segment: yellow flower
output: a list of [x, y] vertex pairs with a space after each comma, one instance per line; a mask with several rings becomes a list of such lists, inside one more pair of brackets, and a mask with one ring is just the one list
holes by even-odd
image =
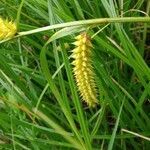
[[91, 60], [91, 56], [92, 52], [91, 51], [92, 45], [90, 39], [90, 38], [86, 33], [82, 33], [75, 38], [77, 41], [73, 43], [76, 47], [72, 52], [73, 52], [72, 56], [74, 59], [74, 61], [72, 63], [74, 66], [73, 70], [74, 74], [77, 84], [77, 86], [83, 100], [87, 103], [89, 107], [93, 107], [96, 105], [97, 101], [97, 91], [95, 82], [94, 77], [94, 73], [92, 67]]
[[7, 39], [11, 38], [16, 34], [17, 30], [16, 24], [11, 21], [5, 20], [4, 21], [1, 17], [0, 20], [0, 40]]

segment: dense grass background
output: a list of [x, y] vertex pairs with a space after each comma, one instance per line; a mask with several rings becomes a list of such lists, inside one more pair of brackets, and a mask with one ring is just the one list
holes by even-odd
[[[103, 149], [126, 150], [130, 149], [141, 150], [150, 150], [150, 117], [150, 107], [149, 103], [150, 99], [150, 35], [150, 23], [117, 23], [105, 24], [93, 27], [91, 26], [70, 27], [60, 30], [57, 29], [44, 32], [40, 32], [41, 27], [72, 21], [106, 17], [110, 18], [115, 17], [133, 17], [148, 16], [150, 12], [150, 0], [136, 0], [138, 1], [127, 0], [67, 0], [0, 0], [0, 16], [17, 21], [18, 31], [26, 31], [38, 28], [39, 32], [4, 42], [0, 46], [0, 145], [0, 149], [8, 150], [12, 149], [17, 150], [30, 150], [71, 149], [90, 150]], [[93, 49], [93, 64], [96, 75], [96, 83], [98, 87], [99, 95], [99, 105], [95, 108], [88, 108], [86, 104], [81, 101], [72, 73], [72, 68], [70, 56], [74, 46], [71, 44], [74, 40], [74, 36], [87, 29], [88, 34], [92, 37]]]

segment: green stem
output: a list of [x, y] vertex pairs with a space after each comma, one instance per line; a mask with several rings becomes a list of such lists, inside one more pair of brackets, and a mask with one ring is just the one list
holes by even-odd
[[[77, 26], [81, 26], [81, 25], [85, 26], [94, 25], [93, 27], [95, 27], [95, 25], [111, 23], [118, 23], [133, 22], [137, 22], [150, 23], [150, 17], [121, 17], [123, 18], [118, 17], [116, 18], [102, 18], [96, 19], [82, 20], [70, 22], [57, 24], [51, 25], [44, 27], [39, 28], [28, 31], [18, 32], [18, 35], [14, 37], [13, 38], [13, 39], [19, 37], [32, 34], [45, 31], [56, 29], [68, 27]], [[0, 44], [9, 40], [12, 40], [10, 39], [7, 39], [0, 41]]]
[[150, 22], [150, 17], [121, 17], [123, 18], [117, 17], [119, 18], [103, 18], [95, 19], [83, 20], [70, 22], [58, 24], [48, 26], [39, 28], [38, 29], [34, 29], [29, 31], [21, 32], [18, 33], [18, 36], [22, 36], [31, 34], [45, 31], [55, 29], [67, 27], [69, 27], [83, 25], [95, 25], [109, 23], [116, 23], [131, 22]]
[[22, 0], [18, 9], [16, 22], [17, 26], [17, 30], [19, 31], [19, 25], [21, 12], [23, 5], [25, 1], [26, 0]]

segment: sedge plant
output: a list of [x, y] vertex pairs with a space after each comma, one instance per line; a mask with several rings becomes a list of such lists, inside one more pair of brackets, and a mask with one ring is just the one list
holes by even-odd
[[[74, 149], [85, 150], [106, 149], [110, 150], [115, 149], [145, 149], [149, 149], [149, 123], [150, 123], [148, 106], [150, 93], [149, 44], [150, 1], [113, 1], [95, 0], [75, 1], [61, 0], [57, 1], [45, 0], [35, 1], [24, 0], [20, 1], [0, 0], [0, 7], [0, 85], [0, 149], [23, 149], [27, 150], [34, 149], [38, 150], [61, 149]], [[11, 18], [6, 20], [2, 18]]]

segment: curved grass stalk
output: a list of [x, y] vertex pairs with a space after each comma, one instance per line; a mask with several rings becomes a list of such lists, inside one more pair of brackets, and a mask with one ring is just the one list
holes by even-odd
[[[100, 18], [96, 19], [82, 20], [70, 22], [58, 24], [51, 25], [44, 27], [39, 28], [28, 31], [19, 32], [17, 36], [13, 37], [15, 38], [23, 36], [32, 34], [45, 31], [56, 29], [65, 28], [65, 27], [80, 26], [80, 25], [87, 26], [94, 25], [94, 27], [97, 25], [109, 23], [117, 23], [134, 22], [142, 22], [147, 23], [145, 22], [150, 22], [150, 17], [118, 17], [114, 18]], [[0, 43], [2, 43], [7, 41], [9, 40], [2, 40], [4, 41], [0, 41]]]

